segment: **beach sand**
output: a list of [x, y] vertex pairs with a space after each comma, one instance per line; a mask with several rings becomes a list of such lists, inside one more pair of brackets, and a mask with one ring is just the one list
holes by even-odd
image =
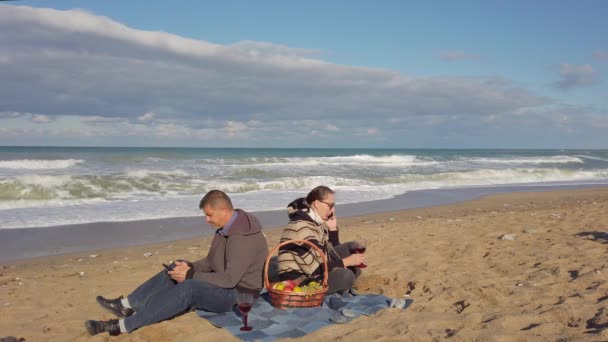
[[[368, 237], [367, 268], [355, 284], [362, 293], [383, 293], [392, 297], [408, 296], [415, 301], [408, 310], [385, 309], [369, 317], [361, 317], [347, 324], [328, 327], [296, 340], [424, 341], [608, 341], [608, 188], [598, 189], [502, 194], [450, 205], [406, 210], [339, 219], [342, 241]], [[225, 330], [216, 328], [193, 312], [116, 337], [104, 333], [90, 338], [84, 328], [84, 320], [114, 318], [95, 303], [96, 294], [111, 297], [126, 294], [160, 269], [162, 263], [181, 258], [194, 260], [206, 255], [211, 237], [205, 237], [144, 246], [130, 247], [32, 259], [4, 263], [0, 272], [0, 337], [13, 336], [31, 341], [229, 341], [237, 340]], [[271, 248], [278, 243], [280, 228], [265, 231]], [[512, 234], [512, 240], [500, 238]]]

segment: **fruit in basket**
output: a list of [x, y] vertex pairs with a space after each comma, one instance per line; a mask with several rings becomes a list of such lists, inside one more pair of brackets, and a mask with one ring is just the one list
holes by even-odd
[[314, 281], [310, 281], [312, 282], [308, 283], [308, 286], [311, 287], [320, 289], [321, 287], [321, 286], [318, 282]]
[[293, 291], [297, 287], [296, 283], [291, 280], [284, 280], [286, 281], [278, 282], [273, 284], [272, 287], [273, 290], [284, 291], [288, 292]]
[[293, 290], [296, 286], [295, 282], [291, 280], [286, 280], [282, 282], [285, 284], [285, 291], [293, 291]]
[[[294, 292], [311, 293], [313, 293], [323, 289], [322, 285], [317, 282], [313, 281], [303, 286], [299, 286], [293, 289]], [[299, 290], [301, 291], [296, 291]]]

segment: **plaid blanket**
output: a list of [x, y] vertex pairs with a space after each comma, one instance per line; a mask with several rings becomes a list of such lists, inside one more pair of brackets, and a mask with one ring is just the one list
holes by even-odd
[[269, 293], [264, 292], [255, 304], [248, 316], [248, 325], [252, 326], [253, 330], [249, 332], [243, 332], [239, 330], [243, 325], [242, 316], [235, 305], [233, 312], [223, 313], [212, 313], [197, 309], [197, 314], [206, 319], [215, 326], [227, 329], [230, 333], [244, 341], [272, 341], [282, 338], [293, 338], [303, 336], [314, 331], [332, 324], [341, 324], [346, 323], [361, 315], [370, 315], [384, 308], [392, 307], [407, 309], [413, 301], [409, 299], [392, 299], [382, 295], [371, 295], [333, 294], [325, 297], [322, 306], [313, 308], [302, 308], [281, 310], [271, 306]]

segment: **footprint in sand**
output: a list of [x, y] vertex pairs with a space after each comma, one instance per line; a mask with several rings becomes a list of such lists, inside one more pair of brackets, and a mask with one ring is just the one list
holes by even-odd
[[463, 312], [466, 308], [470, 306], [470, 302], [469, 304], [466, 300], [462, 300], [457, 302], [452, 305], [456, 310], [457, 313], [459, 314]]

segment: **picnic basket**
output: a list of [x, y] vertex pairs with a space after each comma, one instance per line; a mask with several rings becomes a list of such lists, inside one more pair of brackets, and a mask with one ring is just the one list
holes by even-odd
[[[328, 278], [328, 269], [327, 258], [321, 249], [310, 242], [306, 240], [288, 240], [277, 245], [270, 251], [267, 257], [264, 269], [264, 284], [270, 295], [272, 307], [273, 306], [280, 309], [293, 308], [316, 307], [321, 305], [325, 295], [328, 290], [327, 282]], [[274, 289], [268, 278], [268, 271], [270, 260], [275, 251], [277, 251], [282, 246], [296, 243], [302, 243], [310, 245], [321, 257], [323, 262], [323, 275], [322, 288], [312, 292], [297, 292]]]

